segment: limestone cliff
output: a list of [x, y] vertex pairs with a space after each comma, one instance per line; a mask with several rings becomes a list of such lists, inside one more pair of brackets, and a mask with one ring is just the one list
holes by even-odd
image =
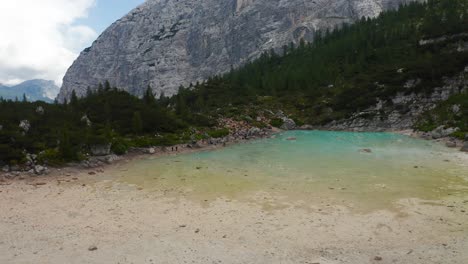
[[384, 10], [397, 7], [401, 4], [412, 0], [221, 0], [149, 0], [112, 25], [88, 48], [83, 51], [67, 72], [58, 99], [62, 100], [70, 96], [74, 89], [79, 96], [84, 95], [88, 87], [95, 88], [99, 83], [108, 80], [111, 84], [136, 95], [141, 95], [148, 85], [152, 86], [156, 94], [163, 92], [167, 95], [176, 93], [179, 86], [202, 80], [227, 71], [259, 56], [262, 52], [272, 49], [278, 49], [292, 41], [296, 43], [303, 38], [308, 41], [312, 41], [317, 30], [334, 27], [343, 23], [351, 23], [363, 16], [374, 17]]

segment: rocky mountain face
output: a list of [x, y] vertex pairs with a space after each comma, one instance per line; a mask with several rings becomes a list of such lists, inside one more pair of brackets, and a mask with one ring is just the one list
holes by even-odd
[[10, 86], [0, 85], [0, 97], [6, 99], [13, 100], [17, 99], [22, 100], [24, 94], [29, 101], [38, 101], [53, 102], [53, 98], [55, 98], [58, 93], [60, 88], [52, 81], [36, 79], [37, 80], [32, 80], [26, 81], [15, 86]]
[[[377, 104], [361, 112], [358, 112], [348, 119], [333, 121], [323, 128], [334, 130], [369, 131], [377, 131], [402, 130], [413, 129], [415, 124], [422, 113], [434, 109], [438, 103], [448, 100], [450, 96], [468, 92], [468, 64], [462, 73], [445, 79], [443, 86], [435, 88], [433, 92], [429, 94], [423, 92], [419, 93], [406, 93], [404, 89], [390, 100], [384, 101], [380, 100]], [[439, 127], [435, 132], [441, 135], [432, 137], [436, 138], [447, 136], [456, 131], [451, 128], [447, 131], [443, 131]], [[420, 83], [421, 79], [415, 79], [406, 81], [404, 88], [409, 89]], [[462, 110], [459, 105], [453, 105], [451, 110], [455, 114], [462, 114]]]
[[149, 84], [156, 94], [170, 95], [176, 93], [179, 86], [206, 79], [211, 76], [225, 72], [257, 57], [263, 52], [272, 49], [278, 50], [291, 42], [298, 43], [302, 39], [313, 41], [315, 32], [354, 21], [364, 16], [374, 17], [384, 10], [398, 7], [398, 5], [413, 0], [315, 0], [311, 1], [295, 0], [202, 0], [198, 1], [186, 0], [149, 0], [112, 25], [96, 40], [90, 48], [85, 49], [67, 72], [58, 99], [63, 100], [71, 95], [74, 89], [78, 96], [84, 96], [88, 87], [95, 89], [99, 83], [108, 80], [112, 86], [116, 86], [136, 95], [141, 95]]

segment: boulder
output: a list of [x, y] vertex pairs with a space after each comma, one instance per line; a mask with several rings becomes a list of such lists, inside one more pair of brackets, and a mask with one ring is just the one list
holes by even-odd
[[85, 168], [95, 168], [104, 165], [104, 162], [101, 161], [93, 157], [89, 159], [82, 162], [81, 161], [81, 166]]
[[98, 160], [101, 162], [103, 162], [107, 164], [111, 164], [115, 162], [116, 161], [122, 160], [120, 159], [122, 158], [114, 154], [112, 154], [110, 155], [98, 157]]
[[35, 111], [36, 111], [37, 114], [42, 115], [46, 112], [45, 111], [43, 107], [42, 106], [38, 106]]
[[10, 171], [10, 166], [6, 165], [2, 167], [2, 171], [6, 173]]
[[441, 138], [446, 137], [459, 130], [459, 128], [445, 128], [445, 126], [440, 126], [436, 128], [436, 129], [431, 132], [431, 135], [433, 139], [437, 139]]
[[48, 172], [48, 171], [47, 167], [42, 166], [40, 165], [35, 165], [33, 169], [35, 174], [37, 175], [41, 175], [49, 173]]
[[156, 152], [155, 148], [148, 148], [146, 151], [147, 154], [155, 154]]
[[188, 148], [196, 149], [203, 148], [203, 143], [202, 145], [201, 141], [194, 141], [196, 142], [192, 142], [192, 143], [187, 145]]
[[452, 112], [456, 115], [460, 114], [461, 106], [458, 104], [456, 104], [451, 107]]
[[312, 130], [315, 128], [311, 125], [304, 125], [300, 127], [300, 130]]
[[33, 154], [27, 154], [26, 157], [26, 165], [30, 166], [34, 166], [36, 163], [37, 159], [37, 155]]
[[421, 83], [421, 79], [410, 79], [412, 80], [408, 80], [404, 85], [404, 86], [406, 89], [410, 89], [415, 87]]
[[86, 126], [90, 127], [92, 124], [91, 120], [89, 119], [87, 115], [85, 115], [81, 118], [81, 122], [85, 123], [86, 125]]
[[254, 127], [250, 129], [247, 132], [247, 136], [250, 137], [259, 136], [261, 132], [261, 129], [257, 128], [258, 127]]
[[31, 126], [29, 121], [27, 120], [22, 120], [19, 125], [19, 126], [26, 134], [29, 131]]
[[280, 119], [286, 118], [286, 117], [283, 111], [279, 110], [275, 115], [277, 118], [282, 118]]
[[95, 145], [91, 146], [91, 154], [94, 156], [106, 156], [110, 154], [111, 152], [111, 144], [101, 144], [99, 145]]
[[283, 119], [283, 126], [282, 124], [281, 129], [286, 130], [292, 130], [296, 129], [297, 126], [296, 125], [295, 121], [289, 118], [285, 117]]

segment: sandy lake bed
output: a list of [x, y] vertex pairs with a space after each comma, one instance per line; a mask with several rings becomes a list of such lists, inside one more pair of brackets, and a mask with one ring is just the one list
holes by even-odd
[[[214, 184], [218, 189], [207, 193], [197, 176], [218, 172], [218, 168], [202, 173], [207, 163], [202, 163], [213, 154], [202, 154], [195, 158], [200, 169], [172, 171], [148, 169], [155, 174], [144, 175], [145, 181], [127, 175], [136, 161], [110, 167], [93, 175], [74, 169], [62, 169], [45, 178], [30, 178], [0, 183], [0, 263], [302, 263], [339, 264], [391, 263], [418, 264], [439, 263], [468, 264], [468, 198], [465, 185], [459, 181], [444, 179], [446, 185], [440, 193], [425, 196], [414, 186], [414, 196], [406, 192], [396, 195], [391, 183], [378, 184], [382, 179], [354, 184], [339, 177], [333, 181], [314, 180], [315, 189], [305, 188], [294, 182], [286, 186], [278, 178], [231, 182], [223, 175], [221, 183]], [[193, 160], [193, 156], [173, 156], [171, 159], [193, 166], [186, 158]], [[248, 177], [253, 173], [247, 164], [242, 170], [242, 177]], [[361, 155], [379, 155], [378, 146], [372, 145], [373, 152]], [[139, 162], [170, 162], [159, 159]], [[170, 174], [176, 175], [174, 179], [164, 179]], [[371, 193], [365, 198], [359, 193]], [[260, 183], [269, 188], [259, 188]], [[461, 161], [454, 157], [451, 162]], [[219, 158], [223, 153], [214, 153]], [[434, 188], [431, 183], [425, 188]], [[276, 186], [287, 188], [271, 189]], [[404, 185], [411, 186], [409, 181]]]

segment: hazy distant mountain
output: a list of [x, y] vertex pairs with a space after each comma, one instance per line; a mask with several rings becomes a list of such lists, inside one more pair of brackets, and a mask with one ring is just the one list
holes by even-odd
[[26, 81], [15, 86], [7, 86], [0, 84], [0, 97], [7, 99], [16, 100], [14, 99], [22, 100], [24, 94], [29, 101], [39, 101], [52, 102], [58, 93], [60, 88], [52, 81], [36, 79], [37, 80], [32, 80]]

